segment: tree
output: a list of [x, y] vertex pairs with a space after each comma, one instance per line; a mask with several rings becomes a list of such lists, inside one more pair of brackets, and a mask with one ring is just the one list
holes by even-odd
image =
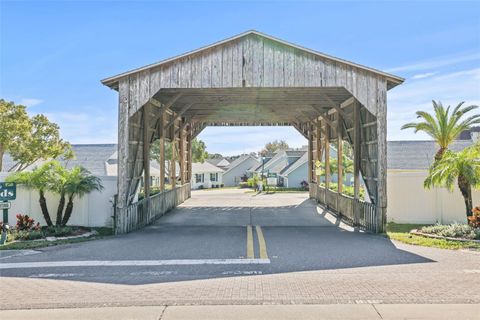
[[25, 106], [20, 105], [16, 105], [12, 102], [8, 102], [0, 98], [0, 172], [3, 168], [3, 157], [6, 152], [10, 153], [12, 149], [18, 148], [26, 138], [27, 139], [30, 126], [30, 121]]
[[212, 159], [222, 159], [224, 158], [222, 154], [217, 153], [211, 154], [209, 153], [207, 158]]
[[40, 159], [54, 159], [60, 156], [67, 158], [72, 157], [73, 153], [70, 144], [60, 138], [59, 128], [57, 124], [51, 122], [43, 115], [39, 114], [30, 118], [27, 113], [25, 106], [19, 105], [0, 99], [0, 172], [3, 168], [3, 155], [8, 152], [14, 161], [14, 165], [9, 168], [4, 168], [10, 171], [21, 171]]
[[54, 173], [57, 163], [53, 162], [47, 162], [41, 166], [33, 170], [34, 171], [17, 172], [7, 177], [6, 182], [15, 182], [24, 186], [29, 189], [38, 190], [39, 194], [39, 202], [43, 217], [48, 226], [52, 226], [53, 224], [51, 220], [45, 197], [45, 192], [52, 190], [56, 188], [57, 178]]
[[75, 197], [82, 197], [87, 194], [93, 191], [100, 191], [104, 188], [99, 178], [91, 174], [91, 172], [84, 168], [79, 166], [77, 166], [68, 171], [65, 171], [64, 182], [63, 188], [64, 194], [68, 195], [68, 200], [64, 215], [61, 221], [61, 225], [65, 226], [70, 218], [73, 211], [73, 201]]
[[205, 143], [201, 140], [197, 140], [196, 138], [192, 140], [192, 157], [193, 162], [199, 162], [203, 163], [208, 156], [208, 154], [206, 151], [206, 147]]
[[266, 143], [265, 146], [259, 153], [261, 156], [265, 156], [270, 153], [274, 153], [281, 150], [286, 150], [290, 147], [289, 146], [286, 141], [282, 140], [274, 140], [274, 141]]
[[55, 159], [61, 156], [65, 158], [70, 158], [74, 156], [69, 143], [60, 138], [59, 127], [58, 125], [49, 121], [48, 118], [41, 114], [38, 115], [34, 116], [30, 119], [29, 133], [27, 136], [17, 147], [11, 148], [10, 154], [16, 163], [9, 171], [21, 171], [40, 159]]
[[479, 107], [473, 105], [461, 108], [464, 102], [459, 103], [450, 114], [450, 105], [445, 109], [441, 102], [432, 101], [434, 109], [434, 115], [424, 111], [416, 111], [417, 118], [424, 120], [417, 123], [408, 123], [401, 127], [402, 129], [413, 128], [415, 132], [422, 131], [426, 133], [434, 139], [440, 147], [435, 156], [436, 161], [440, 160], [450, 144], [459, 136], [462, 131], [470, 129], [472, 125], [480, 123], [480, 114], [473, 115], [463, 120], [462, 117], [467, 113]]
[[445, 151], [441, 159], [433, 163], [429, 170], [429, 174], [424, 182], [424, 187], [428, 189], [435, 186], [445, 186], [452, 192], [455, 182], [456, 182], [463, 196], [465, 204], [467, 217], [472, 215], [472, 187], [476, 188], [480, 188], [480, 142], [459, 152], [453, 152], [449, 150]]
[[[195, 138], [192, 141], [192, 154], [193, 162], [202, 162], [208, 157], [208, 153], [206, 151], [206, 146], [204, 142]], [[160, 162], [160, 140], [156, 140], [151, 144], [150, 151], [150, 158]], [[165, 147], [164, 151], [166, 160], [171, 159], [172, 153], [172, 146], [170, 142], [165, 142]], [[177, 147], [176, 154], [176, 158], [179, 159], [178, 149]]]

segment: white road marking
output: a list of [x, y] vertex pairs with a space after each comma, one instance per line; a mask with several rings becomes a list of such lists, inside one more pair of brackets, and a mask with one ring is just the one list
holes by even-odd
[[476, 273], [480, 274], [480, 269], [473, 269], [469, 270], [464, 270], [465, 273], [471, 273], [475, 274]]
[[179, 259], [177, 260], [113, 260], [73, 261], [58, 261], [36, 262], [10, 263], [4, 263], [0, 264], [0, 269], [36, 268], [63, 267], [99, 267], [106, 266], [104, 267], [119, 266], [160, 266], [183, 265], [230, 265], [261, 264], [270, 264], [270, 259]]
[[31, 278], [54, 278], [69, 277], [80, 276], [84, 276], [84, 274], [80, 273], [51, 273], [47, 274], [35, 274], [28, 276]]
[[25, 256], [30, 255], [43, 253], [40, 251], [34, 250], [30, 250], [26, 249], [28, 250], [11, 250], [14, 252], [7, 252], [7, 250], [0, 252], [0, 259], [5, 259], [14, 257]]

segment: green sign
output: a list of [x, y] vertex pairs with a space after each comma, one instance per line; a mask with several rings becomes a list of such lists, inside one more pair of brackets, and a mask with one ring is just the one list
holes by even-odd
[[16, 183], [12, 182], [0, 182], [0, 201], [4, 201], [15, 200], [16, 198]]
[[277, 178], [277, 173], [270, 173], [269, 171], [267, 178]]

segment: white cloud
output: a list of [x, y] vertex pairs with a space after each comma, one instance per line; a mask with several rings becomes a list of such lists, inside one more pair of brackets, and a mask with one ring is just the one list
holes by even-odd
[[438, 68], [447, 66], [454, 65], [465, 62], [469, 62], [473, 61], [480, 60], [480, 53], [476, 52], [474, 53], [470, 53], [454, 56], [429, 59], [428, 61], [424, 61], [407, 65], [392, 68], [385, 70], [388, 72], [394, 72], [417, 71], [426, 70]]
[[412, 75], [412, 79], [422, 79], [430, 77], [438, 73], [436, 72], [431, 72], [427, 73], [417, 74], [413, 76]]
[[21, 98], [18, 104], [23, 105], [28, 107], [32, 107], [39, 104], [43, 102], [43, 100], [32, 98]]
[[412, 130], [400, 130], [401, 126], [408, 122], [416, 121], [415, 111], [424, 110], [429, 112], [433, 110], [431, 100], [441, 101], [445, 105], [456, 105], [464, 100], [466, 105], [480, 105], [480, 68], [473, 69], [463, 70], [421, 79], [401, 85], [389, 92], [388, 99], [388, 140], [397, 140], [430, 139], [427, 135], [420, 133], [415, 134]]

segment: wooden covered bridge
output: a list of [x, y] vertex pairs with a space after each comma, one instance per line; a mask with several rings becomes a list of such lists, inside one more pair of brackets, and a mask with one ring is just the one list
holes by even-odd
[[[116, 221], [116, 233], [123, 233], [140, 228], [154, 220], [189, 197], [192, 164], [191, 142], [206, 126], [294, 126], [308, 141], [310, 197], [314, 198], [357, 226], [375, 232], [382, 232], [386, 219], [387, 198], [386, 187], [386, 129], [387, 91], [403, 82], [403, 78], [298, 46], [255, 31], [249, 31], [233, 37], [182, 55], [104, 79], [102, 83], [119, 92], [118, 153], [118, 193]], [[173, 188], [166, 191], [162, 178], [161, 185], [163, 192], [150, 196], [149, 151], [151, 142], [160, 139], [160, 155], [164, 159], [164, 141], [172, 141], [171, 180], [180, 182]], [[342, 141], [348, 141], [353, 149], [354, 161], [354, 197], [343, 195], [341, 182], [336, 191], [330, 190], [330, 145], [338, 150], [338, 181], [342, 181]], [[145, 179], [145, 198], [137, 202], [135, 198], [141, 179]], [[320, 186], [320, 176], [315, 176], [318, 160], [325, 163], [323, 175], [324, 187]], [[363, 180], [371, 202], [365, 202], [359, 198], [359, 189]], [[165, 174], [165, 161], [160, 161], [160, 178]], [[175, 162], [179, 163], [180, 171], [176, 177]]]

